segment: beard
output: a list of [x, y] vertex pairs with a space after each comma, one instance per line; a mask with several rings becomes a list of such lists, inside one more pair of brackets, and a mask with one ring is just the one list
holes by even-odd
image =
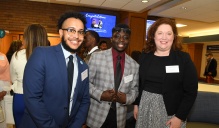
[[62, 37], [62, 45], [64, 49], [72, 53], [76, 53], [80, 51], [82, 45], [80, 45], [77, 49], [73, 49], [70, 47], [68, 45], [64, 39], [64, 37]]
[[62, 37], [61, 42], [62, 40], [62, 45], [64, 49], [72, 53], [75, 53], [80, 51], [82, 45], [81, 45], [76, 49], [71, 49], [73, 48], [69, 47], [69, 45], [67, 45], [66, 41], [64, 39], [64, 37]]

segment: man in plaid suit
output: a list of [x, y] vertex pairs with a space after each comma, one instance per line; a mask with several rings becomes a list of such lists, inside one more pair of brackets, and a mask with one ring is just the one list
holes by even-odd
[[[131, 29], [125, 24], [118, 24], [112, 30], [112, 39], [111, 37], [112, 48], [102, 51], [93, 53], [88, 64], [90, 70], [89, 75], [90, 89], [91, 103], [86, 124], [91, 128], [124, 128], [125, 126], [127, 110], [127, 105], [132, 104], [135, 100], [138, 95], [138, 85], [139, 78], [138, 74], [139, 66], [136, 61], [135, 61], [129, 56], [125, 52], [125, 50], [128, 46], [130, 39]], [[120, 83], [115, 89], [115, 81], [116, 77], [115, 76], [117, 68], [116, 67], [117, 60], [117, 56], [120, 56], [121, 72], [121, 79]]]

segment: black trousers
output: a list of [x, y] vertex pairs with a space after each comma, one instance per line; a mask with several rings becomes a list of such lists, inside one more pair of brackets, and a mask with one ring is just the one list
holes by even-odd
[[111, 108], [110, 109], [110, 110], [105, 121], [101, 127], [102, 128], [117, 128], [117, 119], [116, 110], [115, 110]]

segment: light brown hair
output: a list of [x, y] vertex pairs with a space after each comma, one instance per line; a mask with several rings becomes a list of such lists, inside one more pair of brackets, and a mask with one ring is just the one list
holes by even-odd
[[26, 56], [27, 60], [28, 60], [34, 49], [35, 48], [38, 46], [48, 46], [48, 38], [46, 30], [42, 25], [38, 24], [32, 24], [28, 26], [27, 27], [24, 31], [24, 33], [23, 38], [25, 43], [26, 49]]

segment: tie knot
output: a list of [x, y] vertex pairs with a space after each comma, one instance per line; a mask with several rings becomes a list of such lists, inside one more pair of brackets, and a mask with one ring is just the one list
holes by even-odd
[[119, 54], [117, 57], [117, 60], [121, 60], [121, 56]]
[[73, 60], [73, 56], [71, 54], [69, 57], [69, 61], [72, 61]]

